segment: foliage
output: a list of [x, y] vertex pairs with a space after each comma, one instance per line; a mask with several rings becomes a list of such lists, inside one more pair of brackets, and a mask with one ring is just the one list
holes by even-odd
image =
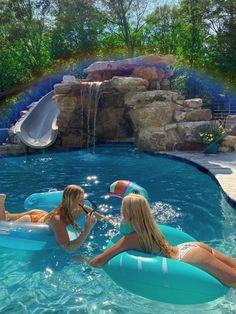
[[103, 15], [95, 8], [95, 1], [91, 0], [72, 0], [68, 1], [60, 0], [54, 0], [54, 6], [51, 12], [55, 19], [54, 25], [51, 31], [51, 36], [52, 42], [51, 51], [53, 59], [66, 58], [71, 55], [85, 52], [89, 58], [94, 51], [98, 50], [99, 46], [98, 36], [103, 32], [105, 20]]
[[133, 58], [135, 48], [140, 45], [141, 36], [141, 31], [144, 25], [145, 21], [144, 17], [148, 6], [149, 2], [148, 0], [119, 0], [115, 1], [111, 0], [100, 0], [100, 11], [106, 13], [107, 26], [110, 32], [120, 38], [127, 48], [128, 56]]
[[[0, 34], [1, 38], [0, 53], [0, 92], [22, 83], [28, 82], [47, 73], [51, 73], [58, 66], [62, 66], [73, 59], [78, 59], [82, 55], [89, 59], [109, 59], [117, 56], [122, 57], [151, 53], [174, 54], [177, 58], [177, 66], [181, 67], [186, 66], [209, 73], [214, 77], [221, 77], [226, 84], [236, 86], [236, 2], [232, 0], [181, 0], [176, 4], [162, 4], [156, 1], [140, 0], [45, 0], [0, 0]], [[191, 78], [188, 74], [180, 73], [179, 77], [173, 80], [172, 85], [189, 95], [195, 95], [201, 92], [201, 88], [196, 89], [191, 82]]]
[[226, 130], [221, 123], [218, 125], [209, 125], [204, 132], [200, 133], [200, 137], [202, 142], [205, 146], [208, 146], [214, 143], [221, 144], [223, 141]]

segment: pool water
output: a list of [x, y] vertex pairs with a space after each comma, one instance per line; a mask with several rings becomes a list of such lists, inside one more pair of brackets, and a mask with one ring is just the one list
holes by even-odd
[[[161, 156], [150, 155], [142, 152], [131, 145], [103, 145], [96, 147], [96, 154], [83, 150], [66, 152], [41, 154], [25, 156], [0, 158], [0, 177], [1, 193], [7, 193], [7, 209], [16, 212], [23, 210], [24, 199], [29, 195], [36, 192], [44, 192], [54, 188], [61, 190], [68, 184], [79, 184], [84, 188], [89, 197], [98, 204], [100, 212], [106, 215], [110, 214], [118, 220], [120, 216], [119, 209], [121, 200], [113, 197], [107, 199], [107, 191], [110, 184], [115, 181], [121, 179], [131, 180], [146, 188], [149, 194], [154, 216], [157, 222], [178, 228], [188, 233], [199, 240], [205, 242], [226, 254], [236, 257], [236, 211], [227, 203], [221, 190], [212, 178], [188, 164]], [[74, 263], [73, 258], [76, 254], [82, 253], [87, 256], [95, 256], [104, 248], [110, 237], [116, 233], [117, 229], [105, 222], [97, 222], [85, 244], [73, 254], [65, 253], [60, 249], [54, 251], [30, 252], [0, 248], [0, 313], [120, 313], [236, 313], [236, 292], [231, 289], [227, 295], [215, 301], [205, 304], [190, 306], [173, 305], [156, 302], [135, 295], [118, 286], [106, 275], [102, 269], [93, 269], [89, 266]]]

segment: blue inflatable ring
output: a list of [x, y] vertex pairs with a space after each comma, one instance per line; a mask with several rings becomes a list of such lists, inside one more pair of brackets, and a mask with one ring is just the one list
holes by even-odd
[[[143, 253], [138, 251], [132, 250], [118, 254], [105, 264], [104, 269], [109, 276], [119, 285], [128, 290], [136, 294], [152, 300], [175, 304], [195, 304], [207, 302], [214, 300], [222, 296], [228, 291], [228, 287], [225, 286], [215, 278], [201, 269], [186, 263], [180, 261], [153, 255]], [[163, 225], [159, 225], [162, 232], [169, 242], [174, 246], [184, 242], [191, 242], [196, 240], [187, 234], [179, 230]], [[121, 224], [121, 232], [114, 236], [109, 243], [107, 247], [108, 248], [117, 242], [125, 234], [132, 232], [129, 226]]]

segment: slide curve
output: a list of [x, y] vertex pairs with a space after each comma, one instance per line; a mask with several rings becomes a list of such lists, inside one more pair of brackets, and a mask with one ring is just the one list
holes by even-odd
[[14, 130], [17, 136], [25, 145], [35, 149], [40, 149], [48, 147], [52, 145], [57, 138], [58, 128], [56, 124], [57, 118], [60, 112], [60, 111], [53, 99], [54, 91], [51, 91], [43, 97], [37, 102], [33, 104], [29, 110], [16, 124]]

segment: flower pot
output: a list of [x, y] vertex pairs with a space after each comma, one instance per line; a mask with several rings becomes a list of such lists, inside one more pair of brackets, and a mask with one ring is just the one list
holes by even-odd
[[213, 143], [208, 146], [207, 147], [204, 152], [207, 154], [216, 154], [218, 152], [219, 144], [217, 143]]

